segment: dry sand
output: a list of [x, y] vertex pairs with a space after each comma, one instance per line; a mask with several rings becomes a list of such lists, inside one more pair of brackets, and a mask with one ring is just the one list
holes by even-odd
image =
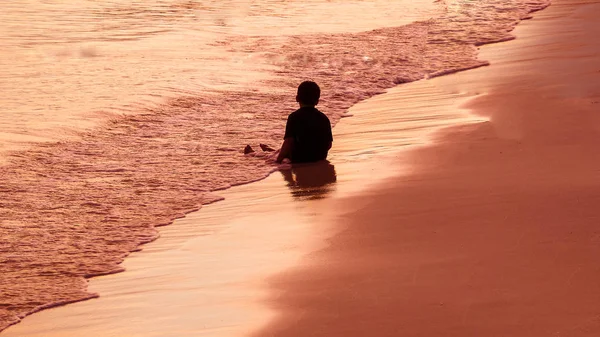
[[[337, 141], [331, 158], [338, 181], [317, 188], [289, 186], [278, 172], [260, 183], [237, 187], [220, 194], [227, 198], [160, 230], [162, 238], [125, 260], [126, 273], [91, 279], [90, 289], [100, 293], [101, 298], [37, 313], [3, 332], [2, 336], [237, 336], [249, 334], [260, 336], [596, 336], [600, 334], [600, 265], [594, 260], [600, 250], [600, 232], [595, 229], [599, 156], [593, 152], [600, 122], [593, 113], [598, 110], [600, 66], [595, 38], [600, 32], [596, 23], [600, 5], [571, 7], [567, 1], [556, 1], [554, 5], [519, 26], [517, 41], [482, 47], [482, 58], [492, 60], [493, 66], [401, 86], [352, 108], [355, 117], [342, 120], [334, 130]], [[463, 125], [436, 134], [434, 144], [411, 152], [398, 152], [399, 146], [423, 142], [425, 135], [434, 128], [458, 123]], [[468, 117], [455, 106], [477, 94], [467, 107], [493, 121], [480, 123], [482, 117]]]
[[455, 127], [438, 132], [434, 145], [412, 152], [409, 157], [416, 170], [411, 174], [390, 179], [368, 193], [341, 201], [336, 207], [355, 210], [339, 219], [346, 229], [329, 240], [329, 246], [306, 257], [302, 266], [273, 278], [271, 304], [281, 315], [266, 328], [258, 331], [254, 336], [528, 336], [600, 336], [600, 234], [598, 206], [600, 202], [600, 155], [596, 149], [600, 137], [600, 47], [598, 43], [600, 4], [572, 7], [569, 1], [556, 1], [554, 5], [517, 29], [518, 41], [487, 47], [483, 57], [491, 60], [493, 66], [447, 77], [441, 81], [450, 88], [484, 94], [467, 104], [475, 113], [490, 116], [491, 122]]

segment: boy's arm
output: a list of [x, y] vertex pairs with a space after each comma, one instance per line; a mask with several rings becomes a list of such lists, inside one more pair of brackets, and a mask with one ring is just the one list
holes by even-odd
[[291, 159], [292, 152], [294, 143], [294, 129], [293, 125], [296, 123], [292, 113], [288, 118], [286, 122], [284, 141], [280, 149], [276, 162], [280, 163], [286, 158]]
[[293, 146], [294, 138], [292, 137], [289, 137], [285, 138], [279, 153], [276, 161], [277, 163], [281, 163], [285, 158], [291, 159], [291, 155]]

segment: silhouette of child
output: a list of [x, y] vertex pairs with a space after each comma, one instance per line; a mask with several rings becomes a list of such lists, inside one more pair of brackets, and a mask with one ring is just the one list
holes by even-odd
[[[264, 144], [259, 144], [263, 153], [256, 153], [252, 147], [248, 144], [244, 149], [244, 154], [254, 156], [270, 158], [271, 161], [276, 156], [276, 162], [281, 163], [286, 159], [293, 163], [301, 163], [314, 162], [325, 160], [332, 145], [333, 140], [331, 126], [330, 122], [327, 116], [314, 107], [319, 103], [320, 93], [320, 88], [315, 82], [309, 81], [305, 81], [300, 84], [298, 88], [296, 99], [300, 106], [300, 108], [288, 116], [282, 148], [278, 151]], [[273, 155], [267, 155], [270, 151]]]
[[287, 158], [293, 163], [299, 163], [314, 162], [326, 159], [328, 152], [332, 145], [333, 139], [330, 121], [327, 116], [314, 107], [319, 103], [320, 93], [320, 88], [315, 82], [309, 81], [305, 81], [300, 84], [297, 91], [296, 101], [299, 103], [300, 108], [289, 115], [287, 120], [283, 144], [275, 162], [280, 163]]

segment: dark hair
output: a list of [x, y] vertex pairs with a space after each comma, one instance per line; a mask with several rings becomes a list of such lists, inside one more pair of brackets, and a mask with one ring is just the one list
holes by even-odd
[[304, 81], [299, 85], [297, 93], [297, 101], [301, 103], [314, 106], [318, 103], [320, 96], [320, 88], [315, 82], [311, 81]]

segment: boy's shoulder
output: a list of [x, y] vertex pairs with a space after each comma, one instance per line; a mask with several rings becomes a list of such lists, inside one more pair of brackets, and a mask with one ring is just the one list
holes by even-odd
[[296, 110], [289, 115], [289, 117], [295, 116], [299, 116], [307, 114], [312, 115], [316, 113], [317, 114], [327, 117], [326, 115], [315, 107], [303, 107]]

